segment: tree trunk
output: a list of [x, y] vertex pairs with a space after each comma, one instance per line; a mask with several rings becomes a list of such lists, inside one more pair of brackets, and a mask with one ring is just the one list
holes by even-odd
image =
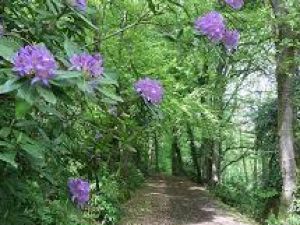
[[[279, 103], [278, 108], [278, 122], [279, 146], [280, 156], [281, 168], [283, 183], [281, 201], [282, 210], [286, 211], [292, 203], [294, 194], [296, 190], [296, 167], [294, 147], [293, 140], [293, 128], [292, 124], [293, 118], [293, 113], [292, 104], [290, 96], [290, 86], [291, 86], [289, 74], [281, 74], [277, 68], [278, 96]], [[276, 66], [280, 67], [280, 63]]]
[[195, 139], [193, 131], [191, 127], [190, 123], [187, 123], [187, 131], [190, 143], [190, 147], [193, 164], [196, 172], [196, 180], [199, 184], [202, 180], [201, 170], [200, 168], [198, 160], [197, 151], [197, 147], [195, 145]]
[[148, 141], [148, 168], [151, 170], [153, 163], [154, 150], [153, 141], [150, 135], [149, 134]]
[[155, 157], [155, 172], [159, 172], [160, 171], [159, 166], [159, 144], [157, 134], [155, 131], [154, 141]]
[[277, 52], [276, 55], [276, 70], [278, 97], [278, 127], [279, 143], [280, 161], [283, 184], [282, 188], [280, 213], [283, 214], [287, 213], [289, 208], [292, 204], [294, 194], [296, 190], [296, 167], [293, 136], [293, 111], [291, 85], [292, 76], [296, 73], [297, 66], [295, 60], [295, 47], [291, 44], [283, 44], [284, 41], [293, 39], [293, 32], [291, 26], [282, 19], [287, 17], [289, 12], [288, 10], [287, 2], [283, 0], [272, 0], [272, 5], [275, 16], [277, 19], [277, 23], [275, 33], [278, 41], [275, 43]]
[[261, 166], [262, 170], [261, 179], [261, 183], [262, 187], [267, 187], [268, 181], [270, 179], [269, 176], [269, 168], [268, 164], [269, 153], [263, 151], [262, 153], [261, 151]]
[[255, 153], [253, 165], [253, 173], [254, 187], [256, 187], [257, 189], [258, 185], [258, 148], [257, 143], [258, 141], [256, 137], [255, 144], [255, 150], [254, 148]]
[[180, 147], [178, 141], [178, 135], [176, 130], [174, 127], [173, 132], [172, 150], [171, 148], [172, 153], [172, 174], [176, 176], [180, 176], [185, 174], [184, 172], [182, 159]]
[[204, 138], [203, 141], [202, 147], [203, 152], [205, 152], [204, 170], [205, 179], [205, 183], [209, 184], [212, 183], [212, 177], [213, 157], [213, 144], [212, 140], [208, 139], [209, 138]]
[[249, 183], [249, 178], [248, 174], [247, 170], [248, 172], [247, 168], [247, 164], [244, 156], [242, 160], [244, 173], [245, 175], [245, 179], [246, 183]]
[[220, 170], [219, 162], [220, 144], [219, 140], [214, 140], [212, 148], [212, 176], [211, 180], [213, 185], [215, 185], [219, 183], [219, 173], [220, 175], [219, 168]]

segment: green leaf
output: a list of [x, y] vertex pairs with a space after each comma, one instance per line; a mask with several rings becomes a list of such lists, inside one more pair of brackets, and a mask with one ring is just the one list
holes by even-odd
[[20, 121], [14, 124], [15, 127], [27, 127], [27, 128], [36, 126], [39, 124], [35, 121], [29, 120], [23, 120], [25, 121]]
[[83, 15], [81, 14], [83, 13], [81, 13], [76, 10], [74, 10], [71, 6], [72, 11], [75, 12], [76, 15], [83, 21], [91, 28], [97, 31], [99, 31], [99, 28], [95, 26], [92, 22]]
[[47, 113], [51, 115], [54, 115], [61, 119], [63, 118], [63, 116], [60, 112], [56, 110], [52, 107], [45, 104], [38, 104], [37, 107], [41, 112]]
[[20, 145], [21, 149], [22, 149], [28, 153], [28, 154], [34, 158], [39, 160], [43, 160], [44, 159], [43, 152], [43, 148], [38, 145], [31, 144], [27, 143]]
[[52, 104], [56, 104], [57, 100], [55, 96], [52, 91], [51, 91], [48, 89], [38, 86], [37, 89], [37, 91], [45, 100], [46, 101]]
[[57, 15], [57, 12], [53, 4], [50, 0], [46, 0], [46, 3], [51, 12], [55, 15]]
[[25, 83], [22, 87], [18, 89], [17, 95], [18, 97], [23, 99], [29, 103], [31, 105], [33, 105], [36, 100], [38, 96], [35, 89], [32, 85]]
[[3, 94], [11, 92], [19, 88], [21, 85], [18, 81], [17, 83], [18, 79], [9, 79], [11, 80], [7, 80], [4, 84], [0, 85], [0, 94]]
[[0, 141], [0, 146], [6, 147], [8, 149], [12, 149], [16, 146], [8, 142], [4, 141]]
[[9, 127], [4, 127], [0, 129], [0, 137], [5, 138], [6, 138], [10, 135], [11, 131], [11, 128]]
[[123, 99], [119, 96], [118, 96], [110, 91], [108, 90], [99, 88], [98, 90], [104, 95], [109, 98], [118, 102], [123, 102]]
[[105, 69], [104, 77], [106, 77], [112, 80], [116, 80], [117, 81], [119, 76], [117, 72], [115, 70], [111, 69]]
[[15, 161], [16, 152], [14, 151], [4, 151], [6, 152], [1, 152], [0, 155], [0, 160], [10, 164], [11, 165], [16, 168], [17, 168], [17, 165]]
[[11, 61], [14, 55], [20, 49], [22, 45], [21, 44], [18, 40], [13, 38], [1, 37], [0, 40], [0, 47], [1, 51], [0, 52], [0, 56], [1, 56], [8, 61]]
[[15, 108], [15, 114], [17, 119], [25, 118], [23, 117], [29, 112], [31, 108], [31, 104], [30, 104], [26, 101], [22, 99], [18, 98], [17, 97]]
[[57, 75], [53, 80], [57, 81], [62, 80], [68, 79], [81, 77], [83, 76], [82, 72], [78, 71], [57, 71], [56, 75], [57, 73]]
[[106, 103], [112, 105], [113, 105], [117, 103], [117, 101], [115, 101], [109, 98], [103, 98], [102, 97], [101, 102]]
[[118, 86], [118, 82], [115, 80], [110, 78], [110, 77], [105, 76], [101, 78], [99, 83], [103, 85], [113, 85]]
[[78, 45], [70, 40], [71, 39], [66, 38], [64, 42], [64, 49], [66, 53], [69, 58], [73, 56], [74, 54], [78, 54], [82, 51]]
[[42, 177], [43, 177], [48, 180], [51, 184], [56, 185], [57, 185], [57, 181], [56, 183], [55, 180], [50, 174], [51, 173], [47, 173], [46, 171], [41, 171], [40, 173]]

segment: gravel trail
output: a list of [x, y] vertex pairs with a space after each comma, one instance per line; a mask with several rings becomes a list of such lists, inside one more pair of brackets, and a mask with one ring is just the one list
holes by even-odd
[[202, 187], [186, 179], [182, 178], [157, 176], [148, 180], [145, 186], [139, 190], [131, 200], [123, 206], [125, 215], [119, 225], [256, 225], [252, 221], [226, 206], [215, 199]]

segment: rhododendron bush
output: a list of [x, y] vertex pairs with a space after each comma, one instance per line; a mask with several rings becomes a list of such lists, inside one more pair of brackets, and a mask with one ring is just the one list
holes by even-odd
[[[118, 124], [116, 118], [119, 114], [119, 105], [124, 102], [120, 95], [119, 78], [115, 66], [106, 65], [106, 58], [99, 48], [98, 38], [100, 34], [101, 22], [96, 20], [97, 16], [96, 7], [84, 0], [76, 1], [39, 1], [8, 1], [1, 5], [1, 19], [0, 60], [1, 67], [0, 88], [0, 100], [6, 112], [1, 121], [0, 138], [0, 165], [2, 177], [0, 187], [1, 205], [0, 209], [1, 217], [1, 224], [20, 224], [20, 221], [29, 221], [21, 224], [53, 224], [52, 220], [57, 220], [59, 210], [66, 215], [54, 224], [79, 224], [88, 223], [89, 217], [94, 216], [88, 208], [103, 207], [99, 214], [105, 216], [101, 219], [107, 223], [115, 221], [118, 215], [109, 209], [105, 199], [109, 191], [105, 191], [105, 185], [112, 183], [115, 177], [108, 181], [99, 176], [106, 171], [112, 176], [116, 171], [112, 170], [117, 164], [117, 160], [107, 168], [107, 163], [101, 160], [109, 156], [109, 146], [113, 145], [120, 131], [114, 129]], [[119, 201], [123, 198], [116, 192], [111, 200]], [[15, 202], [21, 203], [13, 210], [9, 209]], [[81, 220], [76, 210], [80, 210], [85, 218]], [[115, 117], [111, 114], [111, 108], [116, 108]], [[154, 103], [156, 108], [161, 100], [156, 99]], [[132, 98], [139, 102], [138, 96], [133, 94]], [[138, 173], [137, 167], [133, 167], [133, 173]], [[100, 132], [104, 138], [97, 138]], [[130, 89], [134, 91], [134, 81]], [[95, 201], [101, 202], [95, 206]], [[27, 213], [24, 208], [30, 209]], [[110, 207], [116, 208], [117, 204]], [[13, 181], [14, 185], [9, 184]]]

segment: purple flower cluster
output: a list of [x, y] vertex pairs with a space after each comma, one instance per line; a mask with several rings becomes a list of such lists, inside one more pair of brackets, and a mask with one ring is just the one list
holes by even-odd
[[238, 10], [242, 8], [244, 4], [244, 0], [224, 0], [227, 4], [233, 8], [233, 9]]
[[163, 88], [159, 81], [148, 78], [143, 78], [145, 79], [141, 79], [136, 82], [134, 87], [135, 87], [136, 92], [140, 94], [140, 95], [144, 100], [153, 104], [158, 104], [162, 101], [163, 95]]
[[197, 19], [196, 20], [194, 25], [196, 30], [204, 35], [205, 35], [211, 40], [214, 42], [218, 42], [218, 41], [222, 40], [225, 30], [225, 25], [223, 17], [221, 14], [215, 11], [212, 11]]
[[237, 48], [238, 46], [240, 35], [238, 31], [236, 30], [226, 30], [224, 34], [223, 41], [224, 46], [230, 51]]
[[73, 0], [73, 1], [72, 3], [75, 8], [80, 11], [86, 11], [87, 5], [87, 4], [86, 0]]
[[68, 186], [69, 192], [71, 196], [72, 201], [76, 203], [78, 206], [82, 206], [89, 201], [90, 190], [90, 186], [88, 182], [84, 180], [80, 179], [70, 179], [68, 182]]
[[221, 14], [217, 12], [213, 11], [208, 13], [203, 16], [196, 19], [195, 23], [195, 27], [196, 31], [201, 33], [201, 34], [205, 35], [212, 41], [216, 43], [222, 41], [226, 49], [230, 51], [237, 48], [239, 42], [239, 38], [240, 36], [238, 31], [236, 30], [229, 30], [227, 29], [223, 18]]
[[87, 73], [92, 77], [98, 77], [102, 76], [104, 71], [103, 66], [103, 60], [100, 54], [91, 55], [86, 53], [82, 53], [80, 54], [76, 54], [71, 57], [70, 61], [72, 65], [71, 65], [70, 69], [73, 70], [83, 71]]
[[57, 64], [53, 56], [49, 50], [45, 47], [41, 45], [29, 45], [20, 49], [16, 54], [13, 59], [13, 66], [14, 64], [13, 70], [17, 72], [21, 77], [33, 77], [31, 83], [33, 84], [37, 82], [41, 82], [46, 85], [48, 85], [50, 80], [55, 76], [55, 72], [57, 68]]

